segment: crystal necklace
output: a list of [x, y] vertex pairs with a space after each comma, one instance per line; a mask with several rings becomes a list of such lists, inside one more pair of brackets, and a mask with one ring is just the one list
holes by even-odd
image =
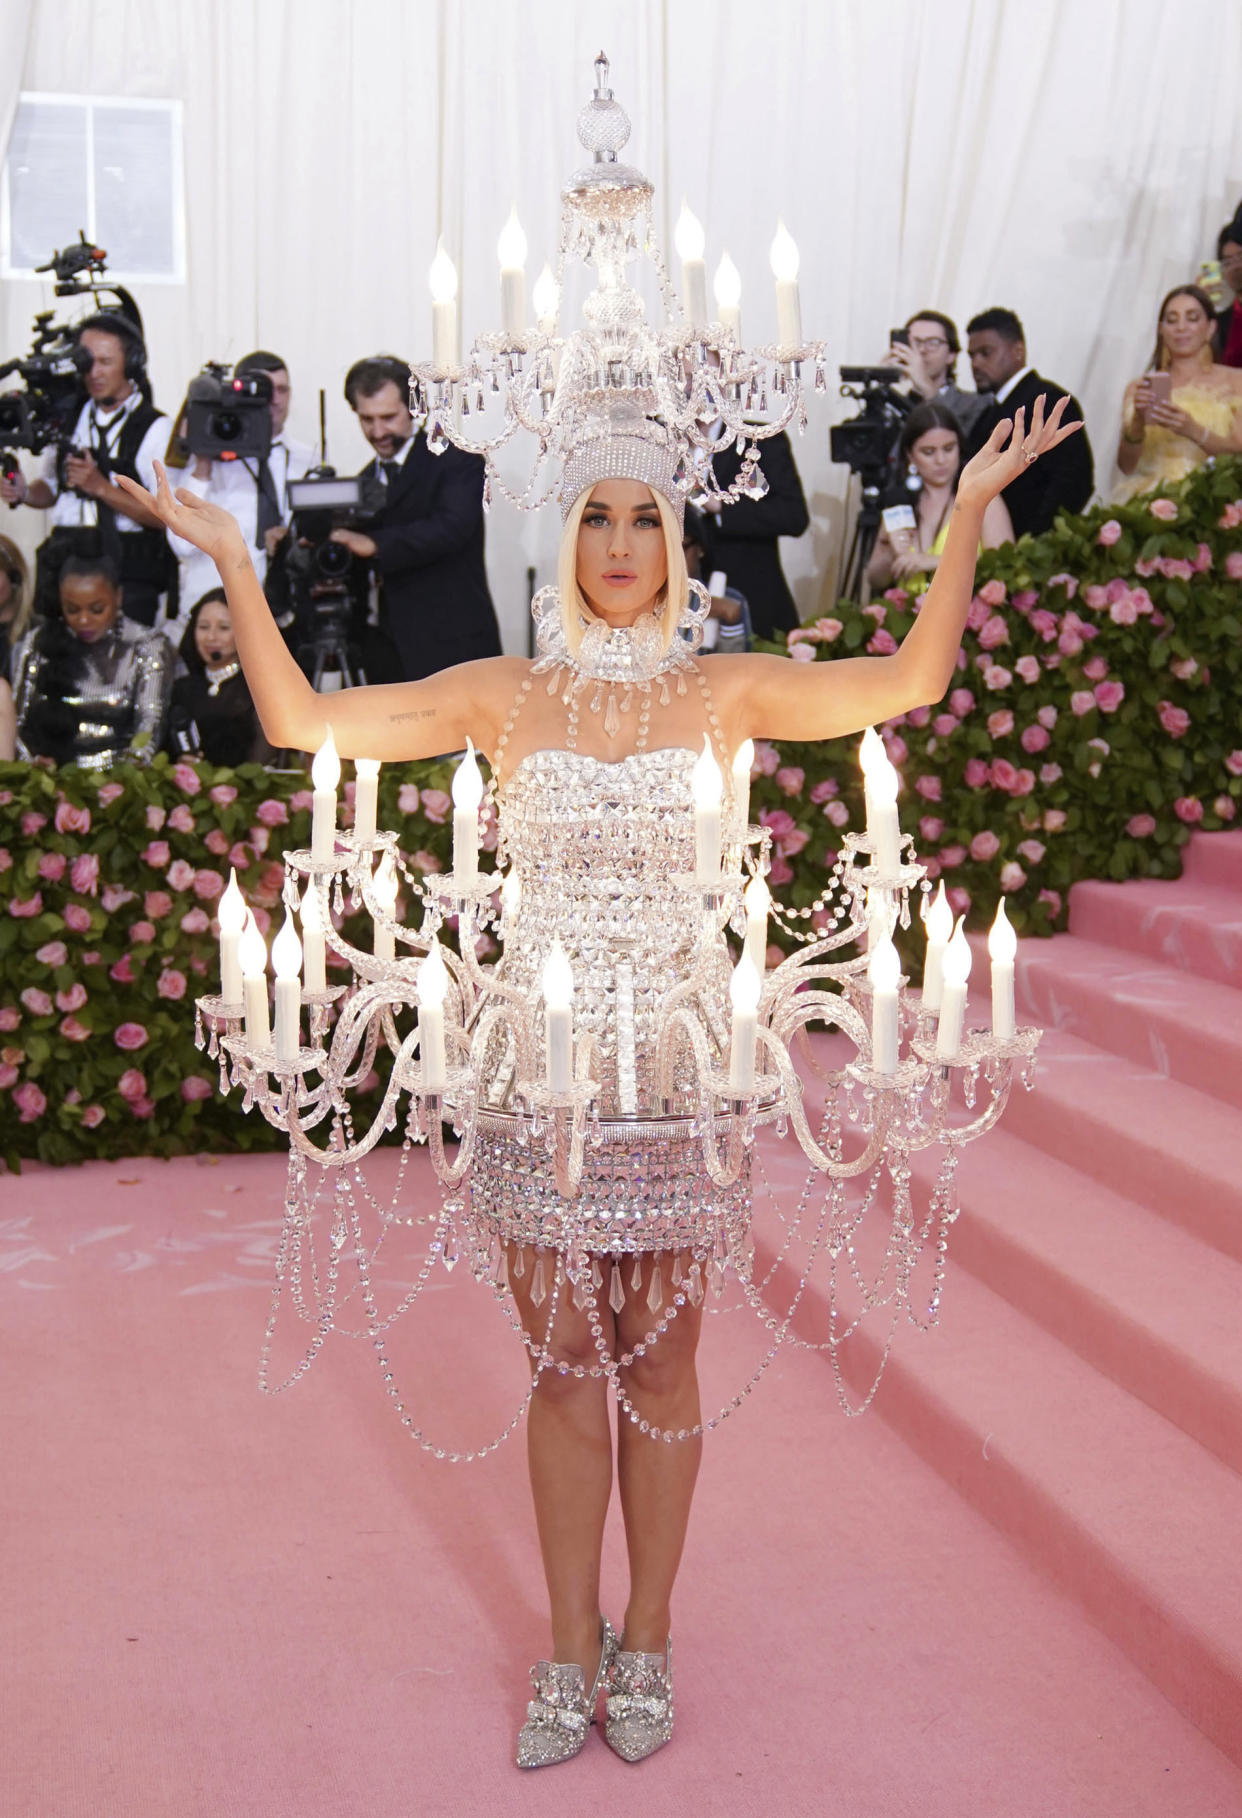
[[585, 625], [578, 651], [571, 653], [566, 644], [558, 591], [551, 587], [541, 590], [531, 605], [536, 627], [537, 658], [530, 676], [547, 676], [548, 695], [560, 693], [574, 731], [584, 697], [590, 712], [601, 715], [606, 738], [615, 739], [637, 699], [644, 731], [655, 690], [661, 707], [670, 704], [672, 687], [683, 697], [687, 691], [687, 678], [697, 673], [693, 657], [700, 644], [711, 601], [701, 583], [693, 581], [675, 633], [666, 645], [663, 625], [657, 613], [644, 615], [631, 627], [610, 627], [598, 619]]
[[210, 697], [215, 698], [223, 685], [241, 673], [241, 665], [239, 661], [234, 661], [214, 671], [207, 671], [207, 690]]

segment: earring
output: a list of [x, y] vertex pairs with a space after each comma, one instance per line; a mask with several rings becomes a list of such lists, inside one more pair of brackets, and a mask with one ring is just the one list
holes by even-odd
[[922, 480], [914, 464], [910, 463], [907, 469], [907, 490], [914, 491], [921, 490]]

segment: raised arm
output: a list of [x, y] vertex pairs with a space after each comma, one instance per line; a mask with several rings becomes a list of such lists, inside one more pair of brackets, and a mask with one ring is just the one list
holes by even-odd
[[1042, 397], [1035, 404], [1030, 434], [1025, 433], [1023, 411], [997, 425], [987, 442], [962, 471], [944, 550], [913, 627], [892, 656], [839, 659], [823, 664], [796, 665], [781, 657], [745, 656], [718, 659], [732, 664], [730, 715], [738, 740], [746, 736], [793, 740], [816, 740], [849, 735], [913, 709], [940, 701], [950, 685], [973, 592], [976, 561], [986, 508], [1031, 462], [1083, 427], [1081, 422], [1060, 425], [1067, 399], [1060, 399], [1045, 424]]
[[423, 681], [343, 690], [326, 696], [316, 693], [295, 661], [273, 619], [239, 527], [230, 513], [183, 488], [173, 495], [162, 464], [156, 463], [158, 489], [154, 495], [120, 475], [117, 481], [140, 503], [148, 505], [167, 530], [208, 554], [216, 564], [228, 601], [240, 660], [266, 739], [277, 749], [317, 750], [330, 726], [338, 750], [343, 757], [367, 756], [385, 761], [405, 761], [462, 748], [469, 732], [485, 752], [495, 732], [496, 704], [519, 685], [509, 674], [515, 660], [502, 658], [461, 665]]

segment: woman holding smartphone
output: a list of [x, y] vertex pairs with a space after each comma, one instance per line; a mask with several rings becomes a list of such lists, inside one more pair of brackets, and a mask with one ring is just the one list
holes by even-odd
[[1116, 461], [1122, 477], [1113, 490], [1113, 501], [1119, 503], [1183, 480], [1210, 456], [1242, 453], [1242, 372], [1216, 363], [1213, 350], [1215, 318], [1209, 296], [1196, 285], [1183, 285], [1168, 293], [1159, 310], [1157, 341], [1149, 371], [1127, 385]]
[[[908, 469], [908, 489], [887, 499], [881, 528], [867, 568], [867, 578], [873, 592], [897, 583], [915, 596], [925, 592], [941, 560], [965, 454], [963, 430], [952, 410], [937, 401], [917, 405], [904, 420], [899, 445], [900, 462]], [[981, 524], [980, 550], [1013, 540], [1013, 528], [1006, 505], [999, 495], [990, 500]]]

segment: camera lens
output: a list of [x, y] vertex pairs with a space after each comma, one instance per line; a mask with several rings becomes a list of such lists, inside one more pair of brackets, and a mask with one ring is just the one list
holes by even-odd
[[230, 443], [239, 439], [242, 433], [242, 419], [236, 412], [223, 410], [215, 413], [210, 419], [209, 428], [211, 435], [217, 440], [223, 443]]
[[348, 573], [352, 560], [352, 552], [343, 544], [326, 541], [317, 549], [315, 557], [316, 565], [320, 574], [327, 578], [336, 579]]

